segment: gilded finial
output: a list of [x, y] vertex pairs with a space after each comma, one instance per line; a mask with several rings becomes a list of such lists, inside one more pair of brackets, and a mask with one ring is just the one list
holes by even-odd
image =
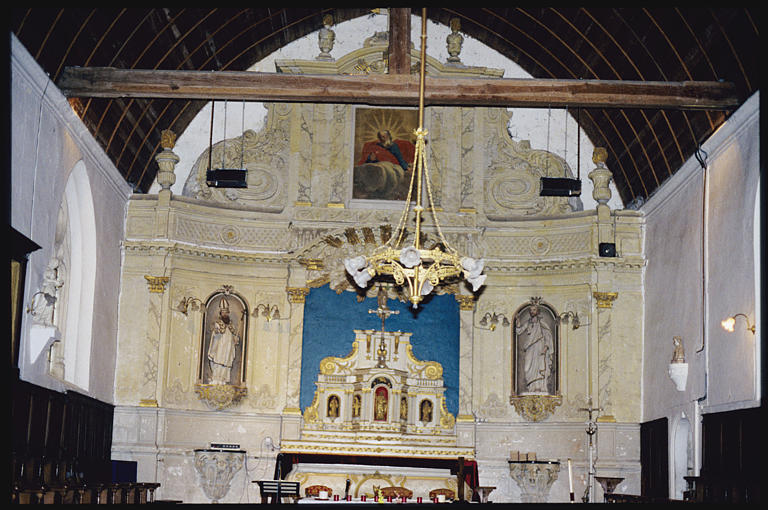
[[604, 164], [607, 159], [607, 150], [603, 147], [595, 147], [593, 153], [592, 159], [593, 163], [600, 165], [600, 164]]
[[174, 132], [169, 129], [161, 131], [161, 137], [160, 144], [163, 149], [173, 149], [175, 145], [176, 135]]

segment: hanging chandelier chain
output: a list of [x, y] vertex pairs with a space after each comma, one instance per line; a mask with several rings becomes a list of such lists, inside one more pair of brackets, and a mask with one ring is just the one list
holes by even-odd
[[[397, 286], [408, 285], [410, 300], [415, 308], [439, 283], [462, 275], [472, 285], [473, 292], [483, 285], [486, 277], [483, 273], [484, 262], [470, 257], [461, 257], [447, 242], [438, 221], [427, 162], [426, 139], [427, 131], [424, 127], [424, 102], [426, 51], [426, 9], [422, 8], [422, 26], [418, 126], [414, 132], [416, 136], [415, 151], [410, 182], [404, 208], [397, 226], [398, 232], [368, 256], [361, 255], [343, 260], [345, 268], [359, 287], [364, 288], [375, 275], [392, 275]], [[422, 186], [426, 186], [427, 199], [441, 243], [429, 249], [421, 249], [421, 229], [424, 210]], [[402, 247], [414, 187], [414, 178], [416, 183], [415, 214], [416, 229], [412, 246]]]

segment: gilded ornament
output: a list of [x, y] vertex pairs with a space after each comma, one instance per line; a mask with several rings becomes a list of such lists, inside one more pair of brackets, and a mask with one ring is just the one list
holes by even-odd
[[455, 299], [458, 301], [460, 310], [463, 311], [473, 311], [475, 306], [475, 299], [473, 295], [455, 294]]
[[217, 410], [222, 410], [238, 403], [241, 399], [247, 395], [247, 388], [245, 387], [226, 384], [195, 384], [195, 391], [200, 399], [210, 408]]
[[446, 405], [445, 397], [442, 395], [441, 404], [441, 411], [440, 426], [444, 429], [452, 429], [455, 424], [455, 419], [453, 415], [448, 412]]
[[288, 294], [288, 299], [290, 303], [305, 303], [306, 296], [309, 292], [309, 287], [287, 287], [286, 291]]
[[172, 130], [166, 129], [161, 132], [161, 139], [160, 144], [163, 149], [172, 149], [175, 147], [176, 135]]
[[593, 292], [593, 297], [596, 299], [598, 308], [612, 308], [613, 302], [618, 296], [618, 292]]
[[149, 291], [152, 293], [163, 293], [165, 289], [165, 286], [169, 280], [169, 277], [163, 276], [154, 276], [146, 275], [143, 277], [147, 280], [149, 287]]
[[562, 397], [557, 395], [524, 395], [522, 396], [514, 396], [510, 398], [510, 402], [521, 416], [528, 421], [538, 422], [544, 420], [554, 413], [556, 407], [562, 404]]
[[595, 147], [593, 151], [592, 159], [593, 163], [599, 165], [604, 164], [607, 159], [607, 150], [602, 147]]

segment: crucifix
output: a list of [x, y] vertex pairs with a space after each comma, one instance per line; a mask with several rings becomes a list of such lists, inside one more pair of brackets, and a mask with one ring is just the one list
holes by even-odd
[[598, 413], [602, 411], [602, 408], [594, 408], [591, 395], [588, 400], [588, 407], [579, 409], [579, 410], [588, 412], [588, 421], [586, 431], [589, 440], [588, 453], [588, 474], [587, 485], [582, 500], [585, 503], [590, 502], [592, 495], [591, 489], [593, 485], [595, 473], [594, 464], [594, 437], [598, 429], [596, 421], [593, 417], [593, 413]]
[[377, 351], [377, 368], [386, 368], [386, 363], [385, 363], [387, 352], [386, 346], [384, 341], [385, 321], [390, 315], [399, 314], [399, 311], [389, 309], [387, 303], [387, 291], [380, 283], [377, 299], [378, 305], [376, 309], [368, 310], [368, 313], [374, 313], [380, 318], [382, 323], [381, 332], [381, 338], [380, 345]]

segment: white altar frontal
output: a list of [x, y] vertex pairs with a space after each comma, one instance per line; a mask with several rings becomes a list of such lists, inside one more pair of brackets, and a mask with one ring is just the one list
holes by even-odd
[[[456, 466], [460, 458], [474, 460], [474, 448], [457, 446], [455, 418], [446, 408], [442, 365], [435, 361], [417, 359], [412, 352], [411, 333], [398, 331], [390, 332], [384, 330], [384, 321], [393, 311], [387, 309], [385, 297], [374, 312], [382, 318], [382, 330], [354, 330], [355, 336], [350, 353], [344, 357], [329, 356], [321, 360], [313, 402], [304, 411], [300, 440], [281, 440], [282, 454], [303, 454], [309, 462], [295, 464], [285, 479], [301, 481], [302, 487], [316, 484], [325, 485], [343, 493], [346, 479], [352, 479], [352, 493], [370, 492], [368, 485], [406, 487], [414, 492], [414, 497], [427, 497], [429, 491], [438, 488], [457, 489], [457, 479], [446, 466]], [[310, 460], [313, 455], [338, 456], [339, 463], [326, 460], [322, 469], [316, 469]], [[364, 463], [354, 464], [361, 458], [365, 459]]]

